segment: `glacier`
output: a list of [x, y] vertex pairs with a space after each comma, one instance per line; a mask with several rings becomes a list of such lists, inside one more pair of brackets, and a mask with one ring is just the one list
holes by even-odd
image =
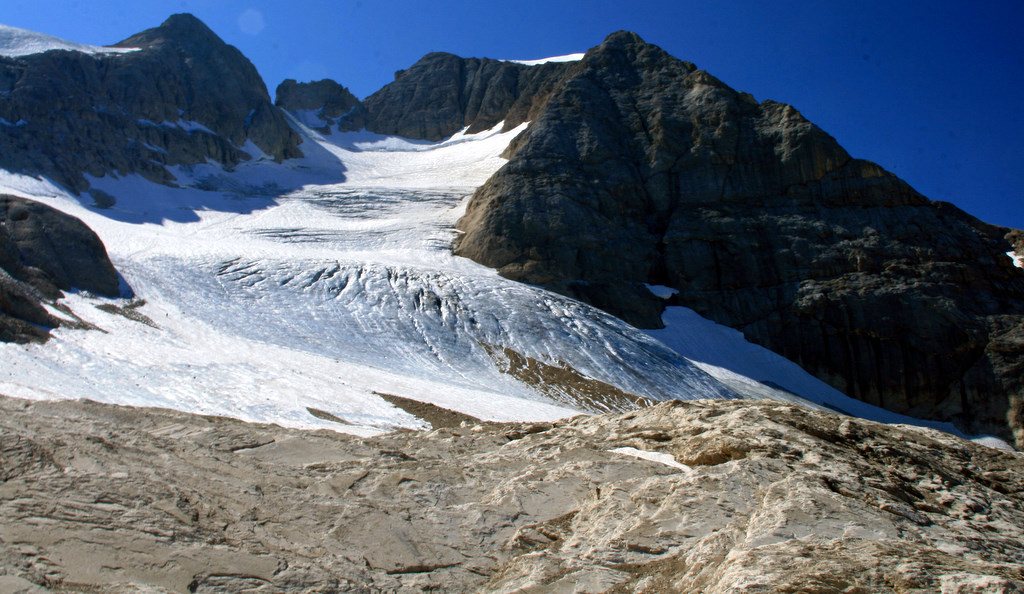
[[179, 187], [160, 186], [137, 176], [89, 178], [93, 187], [116, 197], [114, 206], [100, 210], [49, 181], [0, 171], [0, 191], [35, 199], [81, 219], [99, 234], [125, 283], [123, 299], [109, 300], [78, 292], [68, 295], [52, 313], [69, 321], [44, 345], [1, 344], [0, 394], [37, 399], [85, 398], [116, 404], [161, 407], [301, 428], [322, 428], [362, 435], [426, 427], [425, 422], [386, 401], [382, 395], [399, 395], [492, 421], [539, 421], [627, 408], [630, 404], [527, 381], [511, 372], [514, 360], [651, 400], [715, 398], [772, 398], [884, 421], [921, 425], [954, 431], [951, 425], [910, 419], [846, 397], [788, 361], [683, 308], [667, 308], [664, 330], [643, 332], [592, 307], [542, 289], [504, 279], [493, 270], [451, 254], [455, 226], [472, 192], [505, 162], [500, 155], [524, 126], [502, 133], [501, 127], [431, 143], [365, 133], [319, 134], [292, 115], [291, 124], [302, 136], [304, 158], [277, 163], [250, 144], [244, 147], [254, 158], [229, 171], [212, 164], [172, 168]]

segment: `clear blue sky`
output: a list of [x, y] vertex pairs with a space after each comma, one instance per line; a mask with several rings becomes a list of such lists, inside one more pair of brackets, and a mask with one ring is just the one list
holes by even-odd
[[405, 68], [430, 51], [447, 51], [463, 56], [528, 59], [585, 51], [617, 29], [633, 30], [678, 58], [690, 60], [736, 89], [791, 104], [832, 135], [854, 156], [875, 161], [933, 199], [949, 201], [988, 222], [1024, 229], [1024, 2], [1004, 0], [981, 2], [920, 1], [652, 0], [518, 0], [513, 2], [382, 0], [174, 0], [36, 0], [3, 3], [0, 22], [98, 46], [113, 43], [159, 23], [174, 12], [192, 12], [254, 62], [272, 93], [281, 80], [333, 78], [363, 98], [393, 79], [394, 71]]

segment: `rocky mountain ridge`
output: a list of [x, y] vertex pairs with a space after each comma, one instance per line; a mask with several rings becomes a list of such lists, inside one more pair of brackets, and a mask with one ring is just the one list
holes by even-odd
[[[658, 327], [663, 306], [682, 304], [720, 323], [742, 330], [749, 340], [780, 353], [846, 394], [899, 412], [957, 423], [963, 430], [1024, 440], [1024, 387], [1020, 382], [1024, 345], [1024, 274], [1007, 256], [1006, 229], [982, 223], [951, 205], [931, 202], [879, 166], [850, 157], [837, 142], [786, 104], [758, 101], [629, 33], [616, 33], [590, 52], [552, 95], [528, 131], [515, 143], [510, 162], [476, 192], [462, 221], [454, 252], [498, 269], [504, 276], [546, 287], [594, 304], [641, 327]], [[669, 286], [677, 292], [666, 302], [647, 291], [645, 284]]]
[[[445, 139], [464, 129], [470, 134], [490, 129], [500, 123], [506, 131], [535, 118], [550, 95], [569, 71], [575, 67], [573, 62], [554, 62], [531, 66], [520, 63], [483, 58], [464, 58], [444, 52], [434, 52], [425, 56], [407, 69], [396, 72], [394, 81], [360, 102], [348, 103], [351, 111], [336, 115], [337, 111], [327, 107], [319, 116], [327, 130], [354, 131], [365, 129], [374, 133], [435, 141]], [[334, 99], [320, 99], [324, 85], [338, 85], [332, 81], [296, 84], [286, 80], [277, 88], [275, 104], [289, 110], [323, 109]]]
[[[475, 132], [504, 121], [506, 128], [530, 120], [532, 126], [509, 147], [510, 162], [476, 192], [459, 226], [455, 252], [497, 269], [504, 276], [551, 289], [597, 306], [640, 327], [658, 328], [665, 306], [682, 305], [743, 332], [748, 339], [793, 360], [844, 393], [897, 412], [955, 423], [968, 433], [993, 433], [1020, 444], [1024, 436], [1024, 275], [1004, 253], [1013, 248], [1011, 230], [983, 223], [949, 204], [932, 202], [874, 163], [851, 157], [835, 140], [788, 105], [737, 92], [693, 64], [675, 59], [631, 33], [619, 32], [575, 62], [530, 66], [431, 53], [357, 107], [338, 126], [434, 140], [468, 126]], [[676, 292], [667, 300], [652, 294], [645, 285], [669, 286]]]
[[331, 133], [332, 126], [337, 126], [339, 119], [350, 114], [361, 102], [345, 87], [332, 80], [326, 79], [302, 84], [293, 79], [286, 79], [276, 88], [274, 105], [292, 113], [313, 112], [314, 117], [323, 123], [314, 127], [319, 131], [326, 134]]
[[[256, 69], [237, 49], [224, 43], [197, 18], [179, 13], [159, 26], [121, 41], [116, 47], [138, 49], [120, 54], [54, 50], [13, 57], [0, 57], [0, 167], [13, 172], [47, 177], [78, 193], [89, 190], [88, 176], [139, 174], [158, 183], [174, 184], [175, 178], [168, 168], [214, 161], [228, 168], [257, 156], [253, 148], [277, 160], [301, 156], [298, 135], [291, 129], [283, 113], [275, 109]], [[98, 206], [105, 205], [105, 196], [93, 196]]]
[[429, 414], [439, 425], [427, 432], [397, 432], [365, 440], [328, 431], [307, 432], [163, 410], [108, 406], [90, 402], [31, 402], [0, 397], [0, 586], [12, 590], [250, 592], [318, 591], [407, 592], [441, 589], [451, 592], [577, 591], [582, 592], [1024, 592], [1024, 468], [1021, 455], [994, 450], [933, 431], [884, 425], [778, 403], [741, 401], [670, 402], [637, 411], [537, 424], [486, 424]]

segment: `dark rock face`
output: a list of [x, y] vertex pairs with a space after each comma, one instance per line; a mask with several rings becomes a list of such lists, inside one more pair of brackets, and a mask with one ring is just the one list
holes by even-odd
[[667, 285], [680, 291], [668, 304], [685, 305], [714, 320], [742, 330], [747, 338], [787, 357], [849, 395], [902, 413], [955, 422], [966, 431], [995, 433], [1024, 445], [1022, 376], [1024, 304], [1024, 274], [1006, 255], [1005, 230], [987, 225], [947, 204], [931, 202], [875, 164], [851, 158], [833, 139], [786, 104], [756, 101], [629, 33], [617, 33], [591, 51], [554, 92], [528, 131], [516, 143], [510, 162], [477, 191], [458, 227], [463, 232], [455, 252], [498, 269], [504, 276], [544, 286], [589, 302], [642, 327], [659, 327], [663, 303], [644, 288], [643, 283]]
[[172, 16], [158, 28], [147, 30], [121, 42], [118, 46], [141, 48], [129, 53], [93, 55], [70, 51], [52, 51], [15, 58], [0, 59], [0, 168], [35, 175], [44, 175], [79, 193], [90, 187], [83, 174], [97, 175], [138, 173], [160, 183], [173, 183], [173, 178], [164, 166], [202, 163], [209, 159], [230, 167], [251, 156], [240, 148], [248, 140], [277, 160], [300, 156], [298, 135], [289, 127], [284, 115], [274, 107], [255, 68], [237, 49], [224, 43], [194, 16], [185, 14]]
[[293, 79], [286, 79], [277, 88], [275, 94], [275, 105], [289, 111], [315, 111], [318, 118], [322, 119], [329, 133], [331, 125], [337, 125], [337, 120], [343, 116], [350, 114], [361, 102], [345, 87], [332, 80], [327, 79], [306, 83], [299, 83]]
[[114, 298], [119, 294], [118, 277], [99, 238], [82, 222], [45, 205], [9, 195], [0, 195], [0, 342], [23, 342], [46, 339], [46, 328], [58, 327], [59, 321], [42, 308], [41, 301], [57, 299], [62, 292], [74, 288]]
[[470, 133], [488, 130], [504, 120], [504, 130], [513, 128], [537, 115], [561, 79], [575, 67], [575, 63], [553, 63], [531, 66], [489, 59], [463, 58], [448, 53], [430, 53], [407, 70], [397, 72], [394, 81], [364, 100], [360, 108], [341, 123], [343, 129], [366, 129], [373, 132], [427, 140], [442, 140], [468, 126]]

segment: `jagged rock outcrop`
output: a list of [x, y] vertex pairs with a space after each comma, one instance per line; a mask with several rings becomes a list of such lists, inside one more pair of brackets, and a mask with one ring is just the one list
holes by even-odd
[[330, 133], [332, 127], [337, 125], [339, 119], [343, 116], [349, 115], [361, 102], [345, 87], [332, 80], [326, 79], [302, 84], [292, 79], [287, 79], [277, 86], [275, 94], [275, 105], [293, 113], [310, 112], [320, 123], [315, 127], [325, 133]]
[[251, 156], [243, 148], [248, 140], [265, 153], [279, 160], [300, 156], [298, 135], [290, 128], [284, 115], [272, 105], [264, 83], [253, 66], [237, 49], [224, 43], [198, 19], [186, 13], [172, 16], [160, 26], [123, 40], [118, 46], [140, 48], [133, 52], [93, 54], [56, 50], [13, 58], [0, 57], [0, 168], [32, 175], [45, 175], [78, 193], [90, 188], [84, 173], [98, 177], [113, 173], [123, 175], [138, 173], [161, 183], [173, 183], [173, 177], [165, 166], [204, 163], [209, 159], [230, 168]]
[[615, 33], [587, 55], [555, 91], [510, 152], [512, 160], [476, 192], [457, 228], [463, 231], [454, 252], [498, 269], [504, 276], [544, 286], [594, 304], [641, 327], [659, 327], [663, 302], [645, 289], [644, 283], [670, 286], [680, 291], [667, 303], [687, 306], [718, 322], [740, 329], [748, 339], [782, 354], [849, 395], [902, 413], [954, 422], [968, 432], [994, 433], [1024, 446], [1024, 400], [1019, 371], [1024, 355], [1024, 274], [1006, 256], [1005, 230], [979, 221], [952, 206], [927, 200], [899, 179], [870, 162], [851, 158], [832, 138], [789, 106], [740, 94], [692, 64], [678, 60], [630, 33]]
[[436, 52], [427, 55], [408, 69], [397, 72], [394, 81], [365, 99], [351, 115], [342, 119], [340, 125], [343, 130], [356, 130], [364, 128], [372, 132], [434, 141], [444, 139], [465, 128], [471, 133], [487, 130], [504, 121], [503, 129], [508, 130], [532, 119], [540, 110], [565, 74], [574, 68], [575, 63], [557, 62], [529, 66], [517, 63], [489, 59], [463, 58], [447, 53]]
[[158, 409], [138, 409], [85, 402], [34, 402], [0, 397], [0, 583], [76, 591], [164, 590], [201, 592], [378, 591], [510, 592], [515, 591], [656, 592], [1023, 592], [1024, 583], [1024, 458], [932, 431], [888, 426], [777, 403], [741, 401], [671, 402], [623, 414], [576, 418], [552, 424], [466, 424], [423, 432], [398, 432], [367, 439], [321, 431], [307, 432]]
[[62, 324], [41, 305], [45, 301], [53, 301], [61, 296], [61, 292], [75, 288], [104, 296], [115, 297], [119, 295], [119, 280], [102, 243], [95, 233], [79, 220], [40, 203], [13, 196], [0, 194], [0, 342], [24, 342], [45, 340], [48, 335], [46, 329]]

